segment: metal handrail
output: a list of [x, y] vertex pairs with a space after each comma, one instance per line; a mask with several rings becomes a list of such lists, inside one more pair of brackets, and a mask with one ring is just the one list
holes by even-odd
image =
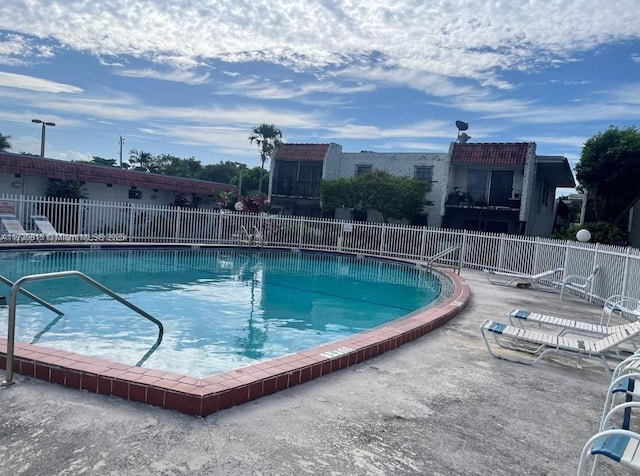
[[9, 303], [6, 362], [5, 380], [2, 382], [2, 386], [8, 386], [13, 384], [13, 364], [15, 339], [16, 307], [17, 293], [20, 291], [23, 284], [28, 282], [69, 277], [77, 277], [92, 285], [98, 289], [149, 320], [156, 324], [159, 329], [158, 337], [155, 343], [151, 348], [135, 366], [140, 366], [155, 351], [162, 341], [164, 331], [162, 323], [157, 319], [104, 286], [83, 273], [75, 270], [64, 271], [30, 275], [20, 278], [12, 285], [10, 294]]
[[[19, 291], [24, 295], [28, 297], [50, 310], [54, 312], [60, 316], [64, 315], [64, 313], [50, 304], [43, 300], [37, 296], [26, 290], [21, 288]], [[1, 281], [11, 287], [15, 284], [5, 277], [0, 274], [0, 281]]]
[[[426, 265], [427, 269], [431, 269], [433, 267], [433, 263], [437, 260], [442, 258], [462, 248], [458, 245], [453, 246], [448, 248], [435, 254], [435, 255], [429, 257], [426, 261]], [[461, 260], [460, 258], [458, 264], [454, 267], [457, 271], [458, 274], [460, 274], [461, 264]]]

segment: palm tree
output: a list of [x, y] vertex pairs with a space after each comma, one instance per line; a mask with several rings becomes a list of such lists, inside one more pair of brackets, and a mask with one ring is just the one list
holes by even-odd
[[130, 152], [130, 156], [129, 160], [134, 170], [140, 170], [149, 171], [152, 164], [153, 156], [149, 153], [142, 150], [139, 151], [133, 148]]
[[12, 147], [10, 143], [9, 142], [9, 138], [10, 140], [11, 136], [0, 133], [0, 151], [7, 151], [11, 149]]
[[[264, 123], [254, 127], [252, 133], [249, 138], [251, 144], [256, 143], [260, 150], [261, 166], [262, 170], [264, 170], [264, 165], [266, 161], [282, 143], [282, 132], [273, 124], [268, 124]], [[259, 184], [259, 191], [262, 195], [262, 176], [261, 174]]]

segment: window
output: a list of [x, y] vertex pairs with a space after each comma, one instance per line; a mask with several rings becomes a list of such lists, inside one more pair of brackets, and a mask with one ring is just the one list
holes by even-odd
[[129, 198], [132, 199], [141, 199], [142, 195], [142, 193], [140, 190], [130, 189], [128, 195]]
[[371, 164], [357, 164], [356, 166], [355, 175], [357, 176], [362, 174], [373, 169]]
[[433, 182], [433, 166], [414, 166], [414, 178], [421, 181], [428, 182]]

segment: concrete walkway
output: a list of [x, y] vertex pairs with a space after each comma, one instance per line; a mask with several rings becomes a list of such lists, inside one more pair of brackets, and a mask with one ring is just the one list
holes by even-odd
[[[598, 361], [588, 361], [578, 370], [575, 359], [546, 360], [532, 367], [491, 358], [485, 350], [478, 328], [485, 317], [503, 320], [507, 310], [518, 307], [574, 318], [599, 319], [601, 309], [571, 297], [560, 302], [558, 294], [490, 285], [480, 272], [463, 270], [462, 275], [471, 285], [472, 299], [468, 309], [442, 328], [414, 342], [363, 363], [267, 397], [199, 419], [145, 405], [71, 389], [17, 375], [17, 384], [0, 390], [0, 474], [13, 475], [305, 475], [575, 475], [582, 446], [598, 427], [608, 379]], [[600, 474], [627, 474], [616, 465], [605, 465]]]

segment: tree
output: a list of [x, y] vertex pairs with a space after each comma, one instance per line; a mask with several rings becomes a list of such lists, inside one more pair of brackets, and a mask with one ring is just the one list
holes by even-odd
[[9, 144], [9, 139], [12, 137], [8, 135], [3, 135], [0, 131], [0, 152], [10, 150], [12, 147], [10, 143]]
[[611, 125], [606, 131], [600, 132], [586, 141], [582, 151], [580, 160], [576, 166], [576, 176], [579, 182], [579, 190], [588, 192], [595, 216], [595, 221], [604, 221], [617, 224], [640, 197], [640, 189], [638, 183], [640, 176], [640, 133], [635, 126], [621, 129]]
[[133, 169], [136, 170], [149, 171], [152, 164], [153, 157], [150, 153], [140, 150], [132, 149], [130, 152], [130, 156], [129, 161]]
[[231, 179], [230, 183], [237, 186], [240, 190], [240, 171], [242, 176], [241, 192], [243, 196], [253, 194], [261, 195], [261, 183], [266, 179], [268, 179], [269, 173], [260, 167], [254, 167], [249, 169], [245, 167], [238, 171], [238, 173]]
[[[249, 138], [251, 144], [256, 143], [260, 150], [261, 168], [264, 169], [264, 165], [266, 161], [282, 143], [282, 133], [275, 125], [263, 123], [261, 125], [254, 127], [252, 133]], [[262, 173], [260, 176], [259, 193], [262, 193]]]
[[223, 162], [221, 161], [217, 164], [209, 164], [203, 167], [199, 174], [198, 179], [221, 183], [232, 183], [231, 181], [239, 175], [240, 169], [247, 166], [236, 162], [228, 161]]
[[115, 167], [117, 164], [115, 159], [107, 159], [97, 156], [92, 156], [92, 160], [90, 162], [94, 164], [99, 165], [111, 167]]
[[385, 222], [391, 219], [413, 219], [416, 214], [422, 212], [428, 187], [426, 183], [409, 177], [398, 177], [379, 170], [371, 170], [351, 178], [341, 178], [334, 180], [322, 180], [320, 188], [320, 194], [324, 213], [333, 212], [337, 208], [342, 207], [351, 208], [354, 216], [363, 215], [368, 211], [375, 210], [381, 213]]
[[48, 197], [75, 199], [81, 199], [86, 198], [86, 193], [83, 189], [84, 183], [80, 181], [74, 180], [54, 179], [50, 179], [45, 194]]

